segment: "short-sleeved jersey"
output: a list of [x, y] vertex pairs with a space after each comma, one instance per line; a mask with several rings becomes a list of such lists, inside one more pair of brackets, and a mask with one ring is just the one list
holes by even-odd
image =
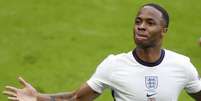
[[101, 94], [105, 88], [109, 88], [112, 90], [115, 101], [177, 101], [180, 92], [184, 89], [189, 93], [195, 93], [201, 90], [201, 83], [197, 71], [190, 61], [191, 60], [187, 57], [171, 51], [163, 49], [161, 53], [161, 58], [157, 62], [153, 63], [148, 63], [144, 62], [137, 57], [134, 51], [129, 52], [116, 55], [110, 55], [97, 67], [96, 71], [92, 76], [86, 83], [95, 91]]

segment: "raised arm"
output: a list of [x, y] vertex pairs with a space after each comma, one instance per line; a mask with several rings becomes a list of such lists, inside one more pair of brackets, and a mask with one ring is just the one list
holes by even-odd
[[6, 90], [2, 92], [9, 97], [7, 98], [12, 101], [93, 101], [99, 94], [92, 90], [87, 84], [83, 84], [78, 90], [71, 92], [62, 93], [52, 94], [42, 94], [38, 92], [37, 91], [32, 85], [28, 83], [20, 77], [19, 79], [20, 83], [24, 86], [22, 89], [20, 89], [10, 86], [6, 86]]

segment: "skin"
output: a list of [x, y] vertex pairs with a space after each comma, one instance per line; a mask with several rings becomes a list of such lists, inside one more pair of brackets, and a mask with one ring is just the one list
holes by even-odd
[[[139, 12], [135, 20], [135, 25], [133, 30], [134, 34], [134, 40], [136, 44], [136, 52], [139, 58], [144, 61], [151, 63], [157, 61], [160, 57], [160, 52], [162, 44], [163, 39], [166, 32], [167, 32], [167, 28], [165, 26], [165, 21], [163, 20], [161, 12], [154, 8], [149, 6], [144, 6]], [[197, 101], [201, 101], [201, 90], [200, 92], [192, 94], [188, 94]]]
[[[136, 44], [136, 52], [139, 58], [144, 61], [149, 62], [153, 62], [157, 61], [160, 57], [160, 53], [163, 39], [165, 34], [167, 30], [164, 20], [163, 20], [161, 12], [154, 8], [149, 6], [143, 6], [139, 11], [135, 20], [133, 31], [133, 35], [134, 41]], [[75, 91], [62, 93], [52, 94], [42, 94], [37, 91], [34, 87], [23, 79], [24, 78], [18, 77], [19, 81], [23, 86], [24, 87], [20, 89], [15, 87], [10, 86], [6, 86], [6, 90], [3, 93], [8, 96], [8, 99], [12, 101], [92, 101], [100, 95], [96, 92], [91, 89], [87, 84], [83, 84], [80, 88]], [[197, 101], [201, 101], [201, 92], [199, 92], [195, 94], [188, 94], [191, 95]], [[53, 98], [56, 100], [51, 100], [49, 99]]]
[[52, 96], [55, 100], [52, 101], [93, 101], [97, 96], [98, 98], [99, 94], [93, 91], [87, 84], [83, 84], [79, 89], [75, 91], [62, 93], [52, 94], [42, 94], [37, 91], [34, 87], [23, 79], [24, 78], [19, 77], [18, 79], [19, 81], [23, 86], [22, 90], [15, 87], [10, 86], [6, 86], [6, 90], [2, 93], [6, 95], [7, 95], [9, 100], [14, 101], [50, 101], [51, 97], [49, 96]]
[[165, 26], [164, 21], [162, 18], [162, 16], [161, 12], [154, 8], [149, 6], [146, 6], [142, 8], [141, 9], [137, 15], [136, 19], [135, 20], [135, 25], [133, 29], [134, 35], [134, 40], [136, 44], [136, 52], [139, 58], [143, 60], [144, 61], [152, 63], [153, 62], [157, 61], [160, 57], [160, 52], [163, 38], [165, 34], [164, 34], [167, 30], [168, 29], [163, 26]]

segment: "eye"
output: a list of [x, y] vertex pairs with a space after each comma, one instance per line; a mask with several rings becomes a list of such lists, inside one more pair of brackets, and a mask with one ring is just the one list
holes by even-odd
[[156, 24], [152, 21], [148, 21], [147, 24], [150, 26], [152, 26]]
[[140, 19], [136, 19], [135, 22], [136, 25], [138, 25], [142, 22], [141, 21]]

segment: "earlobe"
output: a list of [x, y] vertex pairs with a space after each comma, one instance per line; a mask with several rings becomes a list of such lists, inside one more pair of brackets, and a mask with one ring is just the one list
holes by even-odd
[[164, 36], [168, 29], [167, 28], [163, 28], [161, 33], [162, 37]]
[[163, 33], [166, 33], [168, 30], [168, 28], [163, 28]]

